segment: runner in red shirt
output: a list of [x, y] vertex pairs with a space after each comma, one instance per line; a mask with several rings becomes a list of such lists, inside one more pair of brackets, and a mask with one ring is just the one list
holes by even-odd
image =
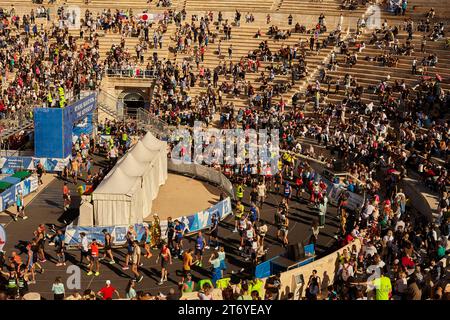
[[103, 300], [112, 300], [114, 292], [117, 296], [117, 298], [120, 298], [120, 294], [119, 293], [111, 284], [110, 280], [107, 280], [106, 282], [106, 286], [99, 290], [97, 294], [97, 295], [101, 296]]
[[89, 267], [89, 272], [86, 274], [89, 276], [93, 274], [93, 269], [95, 264], [96, 273], [95, 271], [95, 276], [99, 276], [100, 275], [99, 270], [99, 245], [97, 244], [96, 239], [93, 239], [91, 244], [90, 247], [90, 251], [91, 257]]
[[68, 186], [67, 187], [67, 182], [64, 182], [63, 191], [64, 207], [64, 211], [67, 211], [69, 209], [71, 202], [70, 190]]

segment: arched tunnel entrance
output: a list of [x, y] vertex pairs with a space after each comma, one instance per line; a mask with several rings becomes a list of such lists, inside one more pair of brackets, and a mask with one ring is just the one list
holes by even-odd
[[125, 111], [128, 115], [133, 116], [135, 116], [137, 112], [137, 109], [141, 108], [145, 108], [146, 103], [144, 98], [142, 94], [139, 92], [126, 92], [124, 95], [123, 99]]

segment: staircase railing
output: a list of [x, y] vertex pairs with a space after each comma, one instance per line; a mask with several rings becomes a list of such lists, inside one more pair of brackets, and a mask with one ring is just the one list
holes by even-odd
[[99, 109], [120, 120], [124, 120], [124, 103], [116, 97], [110, 94], [103, 90], [99, 90], [98, 94], [97, 95], [97, 101]]
[[167, 123], [158, 118], [147, 110], [142, 108], [138, 108], [136, 114], [136, 119], [139, 126], [140, 127], [152, 132], [155, 135], [160, 138], [164, 138], [168, 137], [170, 133], [169, 126]]

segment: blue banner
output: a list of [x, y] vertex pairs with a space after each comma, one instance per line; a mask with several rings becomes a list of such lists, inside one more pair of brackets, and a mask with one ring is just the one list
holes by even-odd
[[[81, 120], [92, 114], [96, 107], [96, 94], [94, 93], [64, 108], [34, 108], [35, 140], [35, 153], [36, 157], [49, 158], [65, 158], [71, 155], [72, 147], [72, 135], [74, 125]], [[87, 121], [92, 123], [92, 118]]]
[[16, 169], [22, 169], [21, 167], [16, 165], [20, 163], [27, 165], [23, 167], [24, 170], [35, 170], [37, 166], [40, 162], [42, 164], [46, 172], [61, 172], [68, 163], [70, 158], [47, 158], [25, 157], [5, 157], [0, 159], [0, 168], [2, 169], [2, 173], [9, 174], [13, 174]]
[[72, 143], [76, 142], [77, 139], [83, 134], [90, 135], [93, 131], [92, 114], [89, 114], [88, 116], [84, 118], [81, 122], [74, 126], [72, 134]]
[[0, 164], [0, 168], [6, 168], [15, 170], [19, 171], [20, 170], [28, 170], [33, 168], [33, 162], [32, 157], [3, 157], [5, 158], [1, 158]]
[[[113, 238], [113, 244], [116, 246], [120, 246], [126, 243], [125, 237], [129, 226], [111, 226], [83, 227], [70, 225], [66, 229], [66, 244], [69, 246], [76, 246], [81, 242], [80, 233], [85, 232], [88, 239], [90, 241], [95, 238], [99, 243], [103, 244], [104, 240], [103, 229], [107, 229]], [[232, 213], [231, 200], [232, 199], [228, 198], [208, 209], [194, 214], [190, 216], [185, 216], [177, 218], [185, 227], [185, 233], [194, 233], [211, 227], [211, 218], [213, 214], [216, 214], [219, 219], [222, 220]], [[144, 223], [145, 224], [135, 224], [134, 227], [137, 233], [137, 239], [141, 240], [145, 230], [144, 227], [148, 225]], [[161, 235], [162, 239], [166, 239], [167, 221], [160, 221], [161, 231]]]
[[[65, 241], [68, 246], [76, 246], [81, 243], [81, 238], [80, 233], [84, 232], [89, 242], [95, 239], [100, 244], [104, 245], [104, 235], [102, 232], [105, 228], [111, 235], [113, 239], [113, 245], [120, 246], [126, 244], [126, 234], [129, 226], [114, 226], [82, 227], [69, 225], [66, 229], [66, 237]], [[148, 224], [135, 224], [134, 228], [137, 234], [137, 240], [141, 240], [144, 233], [144, 227]]]
[[2, 199], [2, 206], [1, 211], [3, 211], [15, 203], [15, 195], [16, 187], [15, 185], [5, 190], [2, 194], [1, 192], [0, 196]]
[[33, 176], [32, 176], [22, 181], [17, 183], [6, 190], [0, 194], [0, 211], [4, 211], [9, 207], [15, 204], [16, 200], [16, 195], [21, 191], [24, 197], [28, 195], [33, 191], [37, 190], [38, 186], [38, 178]]
[[64, 109], [65, 111], [64, 117], [65, 117], [64, 121], [69, 121], [73, 124], [82, 119], [95, 110], [96, 106], [96, 94], [94, 93], [68, 106]]

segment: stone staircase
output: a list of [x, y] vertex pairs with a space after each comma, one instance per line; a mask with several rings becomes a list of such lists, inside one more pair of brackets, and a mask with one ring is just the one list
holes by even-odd
[[[127, 0], [114, 3], [109, 0], [91, 0], [87, 6], [84, 0], [61, 0], [50, 6], [52, 21], [58, 6], [63, 4], [79, 6], [84, 14], [86, 8], [94, 12], [102, 12], [105, 8], [132, 9], [135, 14], [145, 10], [152, 12], [163, 12], [170, 9], [177, 10], [187, 9], [187, 22], [192, 14], [203, 14], [207, 11], [213, 11], [215, 19], [218, 12], [222, 11], [225, 19], [233, 20], [235, 9], [242, 12], [241, 27], [232, 26], [232, 40], [222, 40], [222, 50], [225, 54], [229, 45], [233, 44], [233, 56], [231, 60], [235, 64], [250, 51], [257, 48], [260, 42], [267, 40], [272, 51], [276, 51], [282, 46], [294, 46], [300, 39], [307, 40], [309, 36], [305, 34], [295, 34], [286, 40], [275, 41], [264, 34], [269, 26], [265, 19], [267, 13], [271, 14], [274, 24], [283, 29], [288, 29], [287, 16], [293, 14], [294, 24], [298, 22], [310, 28], [314, 27], [318, 14], [324, 13], [330, 31], [334, 28], [341, 13], [345, 15], [350, 25], [367, 10], [362, 4], [354, 11], [341, 11], [339, 0], [312, 1], [308, 0], [268, 0], [245, 2], [234, 0], [174, 0], [170, 8], [156, 7], [156, 0], [148, 4], [143, 0]], [[337, 79], [347, 74], [354, 75], [362, 86], [375, 85], [389, 73], [392, 81], [403, 80], [409, 84], [414, 83], [418, 77], [410, 74], [411, 62], [415, 56], [419, 62], [423, 55], [419, 50], [421, 35], [416, 32], [413, 41], [417, 51], [410, 57], [400, 56], [398, 65], [394, 68], [383, 67], [376, 63], [365, 61], [364, 56], [375, 56], [381, 52], [374, 47], [367, 45], [368, 35], [363, 36], [360, 40], [365, 40], [367, 47], [359, 56], [359, 62], [351, 68], [343, 67], [329, 74]], [[423, 18], [431, 6], [435, 8], [437, 20], [450, 17], [450, 10], [445, 2], [438, 0], [409, 0], [407, 15], [417, 20]], [[448, 89], [449, 84], [450, 56], [448, 48], [444, 47], [443, 41], [434, 42], [428, 41], [428, 52], [437, 52], [439, 59], [438, 67], [428, 70], [429, 74], [439, 73], [444, 79], [443, 88]], [[172, 22], [163, 36], [163, 49], [150, 48], [144, 53], [145, 65], [156, 51], [161, 59], [175, 59], [179, 63], [189, 57], [185, 54], [174, 55], [169, 49], [175, 45], [172, 38], [177, 28]], [[206, 51], [205, 58], [201, 65], [212, 70], [222, 61], [229, 63], [228, 57], [217, 55], [218, 38], [214, 43], [210, 43]], [[320, 51], [317, 55], [313, 52], [307, 52], [306, 61], [310, 74], [319, 69], [333, 48], [329, 47]], [[120, 44], [121, 34], [109, 32], [100, 37], [99, 51], [102, 61], [113, 44]], [[298, 82], [287, 92], [272, 99], [276, 102], [283, 98], [287, 103], [294, 93], [304, 90], [307, 84], [315, 79], [305, 79]], [[15, 0], [14, 4], [16, 12], [21, 16], [40, 6], [28, 0]], [[232, 102], [238, 107], [248, 106], [248, 97], [241, 95], [237, 97], [229, 95], [224, 97], [224, 103]], [[126, 37], [126, 46], [132, 57], [136, 57], [135, 46], [139, 43], [139, 39], [134, 37]], [[404, 17], [383, 12], [382, 19], [387, 18], [390, 24], [402, 25]], [[246, 73], [246, 81], [251, 81], [256, 89], [260, 86], [259, 73]], [[206, 85], [191, 87], [190, 94], [194, 97], [206, 92]], [[246, 24], [244, 15], [251, 11], [257, 19], [254, 23]], [[290, 75], [276, 75], [275, 82], [290, 82]], [[337, 102], [343, 99], [342, 95], [329, 94], [327, 102]], [[377, 97], [367, 91], [362, 98], [367, 103]], [[11, 8], [11, 1], [0, 0], [0, 7]], [[254, 36], [260, 28], [264, 35], [257, 40]], [[223, 81], [230, 81], [230, 78], [220, 75], [219, 84]], [[78, 38], [80, 30], [70, 30], [71, 34]], [[46, 26], [46, 19], [38, 19], [38, 24], [42, 23]], [[404, 41], [406, 36], [403, 31], [400, 38]], [[262, 68], [267, 67], [270, 63], [264, 62]], [[219, 38], [223, 38], [223, 33], [219, 31]], [[9, 74], [8, 81], [14, 77]], [[49, 7], [45, 0], [44, 6]], [[150, 39], [153, 30], [149, 33]], [[79, 39], [78, 44], [83, 42]]]
[[[272, 52], [277, 52], [282, 46], [286, 47], [288, 46], [292, 47], [300, 42], [300, 38], [306, 43], [311, 35], [294, 33], [289, 39], [283, 40], [275, 40], [264, 33], [268, 27], [264, 22], [246, 24], [242, 22], [240, 27], [232, 26], [232, 31], [231, 40], [225, 40], [222, 30], [218, 33], [218, 38], [208, 45], [204, 58], [204, 61], [199, 64], [200, 67], [208, 68], [212, 71], [221, 63], [225, 61], [228, 67], [231, 60], [235, 65], [251, 51], [258, 49], [260, 42], [267, 41]], [[322, 63], [332, 49], [330, 45], [318, 53], [307, 50], [305, 59], [308, 69], [311, 73], [318, 65]], [[259, 80], [261, 72], [272, 63], [262, 61], [262, 66], [258, 72], [246, 72], [245, 82], [250, 81], [256, 90], [263, 84]], [[229, 94], [223, 96], [223, 103], [233, 103], [237, 107], [244, 107], [248, 106], [248, 97], [243, 94], [236, 96]], [[274, 101], [278, 101], [282, 98], [287, 100], [305, 84], [305, 80], [297, 80], [292, 88], [287, 92], [282, 95], [274, 97]], [[206, 92], [207, 88], [206, 82], [190, 89], [189, 94], [195, 97]], [[290, 73], [283, 75], [277, 74], [273, 83], [281, 83], [279, 82], [291, 83], [291, 78]], [[195, 65], [192, 58], [187, 54], [178, 53], [176, 62], [181, 64], [184, 59], [190, 60]], [[232, 82], [232, 77], [229, 75], [225, 76], [221, 74], [218, 81], [219, 85], [224, 81]], [[231, 44], [233, 48], [232, 60], [228, 59], [227, 49]], [[221, 49], [222, 53], [220, 58], [217, 53], [219, 40], [221, 40]], [[263, 32], [263, 36], [259, 38], [254, 38], [259, 29]], [[319, 36], [320, 41], [329, 34], [327, 33]], [[311, 23], [308, 27], [312, 28], [315, 25]], [[267, 77], [267, 71], [265, 73]]]

